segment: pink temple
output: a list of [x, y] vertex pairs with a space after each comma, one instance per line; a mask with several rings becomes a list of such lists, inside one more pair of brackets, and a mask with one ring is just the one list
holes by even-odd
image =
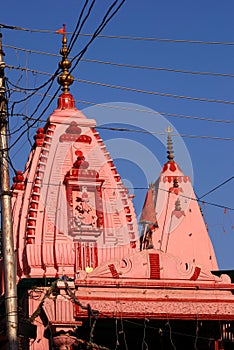
[[[168, 137], [168, 159], [155, 183], [150, 185], [140, 219], [142, 233], [138, 234], [138, 225], [131, 198], [99, 134], [95, 129], [95, 121], [88, 118], [75, 107], [74, 99], [67, 89], [73, 79], [66, 77], [60, 83], [65, 91], [59, 97], [57, 109], [50, 115], [44, 128], [38, 129], [24, 172], [17, 172], [12, 187], [12, 205], [14, 238], [17, 263], [17, 281], [19, 288], [19, 304], [30, 326], [36, 326], [37, 334], [27, 333], [22, 324], [21, 344], [26, 344], [25, 349], [35, 350], [54, 349], [77, 349], [83, 346], [98, 348], [97, 343], [111, 349], [116, 348], [125, 349], [128, 341], [128, 349], [142, 349], [143, 330], [148, 327], [149, 336], [147, 345], [149, 349], [157, 348], [172, 349], [170, 329], [174, 330], [173, 339], [178, 349], [194, 349], [194, 337], [197, 333], [196, 349], [230, 349], [229, 345], [233, 342], [234, 316], [234, 287], [229, 276], [213, 272], [218, 269], [215, 254], [189, 178], [174, 160], [170, 135]], [[4, 295], [3, 276], [3, 260], [0, 264], [1, 295]], [[89, 326], [96, 321], [98, 329], [94, 336]], [[5, 349], [6, 340], [0, 338], [1, 349]], [[124, 341], [123, 332], [127, 335]]]

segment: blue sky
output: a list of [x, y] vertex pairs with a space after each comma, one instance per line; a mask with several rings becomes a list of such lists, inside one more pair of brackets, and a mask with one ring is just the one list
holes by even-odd
[[[85, 109], [93, 104], [108, 104], [112, 106], [131, 106], [132, 110], [139, 109], [130, 115], [121, 108], [113, 113], [113, 108], [90, 107], [86, 112], [96, 118], [99, 126], [102, 122], [102, 114], [109, 114], [109, 124], [118, 127], [149, 129], [156, 132], [164, 132], [160, 118], [171, 123], [178, 134], [200, 136], [195, 138], [187, 137], [174, 137], [176, 159], [180, 158], [180, 149], [177, 154], [178, 139], [183, 140], [182, 153], [188, 151], [191, 161], [195, 192], [199, 197], [232, 176], [234, 171], [233, 143], [234, 103], [234, 77], [226, 76], [213, 76], [209, 74], [196, 74], [128, 67], [82, 61], [73, 72], [74, 78], [93, 82], [179, 96], [180, 97], [168, 97], [152, 94], [129, 91], [82, 82], [75, 81], [71, 88], [74, 98], [84, 102], [77, 102], [77, 108]], [[68, 32], [73, 31], [84, 1], [71, 0], [66, 3], [59, 1], [9, 1], [1, 4], [0, 23], [31, 29], [45, 30], [49, 32], [32, 32], [2, 29], [6, 64], [14, 68], [5, 70], [9, 80], [20, 88], [34, 88], [47, 80], [49, 76], [38, 73], [43, 72], [51, 74], [56, 70], [59, 59], [58, 54], [61, 44], [61, 36], [52, 33], [66, 23]], [[104, 30], [103, 34], [110, 36], [123, 36], [209, 42], [234, 42], [233, 2], [203, 1], [169, 1], [157, 2], [153, 0], [144, 1], [128, 0]], [[97, 38], [89, 48], [84, 57], [88, 59], [125, 64], [197, 72], [207, 72], [234, 75], [234, 45], [193, 43], [185, 42], [166, 42], [155, 40], [140, 40], [113, 38]], [[102, 130], [100, 128], [100, 133], [110, 146], [120, 173], [129, 185], [135, 187], [146, 187], [148, 178], [156, 179], [161, 166], [166, 159], [165, 136]], [[234, 239], [234, 211], [224, 209], [205, 203], [201, 204], [221, 269], [234, 269], [234, 257], [233, 253]], [[234, 208], [233, 190], [234, 179], [209, 195], [204, 197], [204, 201], [228, 207]], [[30, 149], [26, 132], [10, 153], [15, 169], [22, 169]], [[92, 33], [102, 18], [111, 1], [96, 1], [93, 11], [82, 32]], [[131, 160], [131, 153], [124, 158], [122, 150], [118, 156], [119, 143], [129, 145], [130, 141], [135, 142], [152, 155], [147, 156], [148, 164], [140, 154], [138, 159]], [[37, 95], [26, 102], [16, 105], [15, 112], [29, 117], [42, 97]], [[145, 194], [144, 190], [135, 190], [135, 202], [137, 213], [139, 213]], [[83, 36], [78, 39], [70, 55], [75, 56], [88, 40]], [[16, 117], [10, 119], [11, 130], [15, 131], [22, 123], [22, 116]], [[24, 92], [18, 93], [11, 91], [11, 102], [27, 96]], [[184, 171], [190, 171], [190, 162], [186, 156], [180, 165]], [[187, 99], [182, 96], [212, 100], [222, 100], [219, 103]], [[43, 116], [44, 120], [56, 107], [55, 100]], [[34, 116], [37, 117], [49, 101], [49, 97]], [[140, 112], [148, 108], [161, 114]], [[17, 132], [9, 139], [10, 145], [14, 142]], [[201, 120], [201, 118], [228, 121], [224, 122]], [[33, 137], [36, 129], [30, 129], [29, 138]], [[57, 87], [56, 81], [50, 95], [54, 93]], [[182, 114], [191, 118], [181, 118]], [[155, 170], [150, 167], [155, 162]], [[233, 140], [222, 140], [227, 137]]]

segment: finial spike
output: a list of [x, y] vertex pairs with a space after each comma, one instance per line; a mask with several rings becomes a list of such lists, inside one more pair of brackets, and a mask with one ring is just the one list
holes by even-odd
[[62, 86], [62, 90], [65, 94], [69, 92], [69, 86], [73, 83], [74, 79], [74, 77], [73, 76], [69, 74], [69, 68], [71, 67], [71, 63], [68, 59], [69, 50], [67, 47], [66, 27], [66, 24], [63, 24], [63, 28], [57, 31], [57, 33], [63, 34], [62, 45], [60, 52], [62, 59], [59, 63], [59, 68], [61, 68], [62, 72], [58, 77], [57, 79], [58, 83]]
[[67, 24], [63, 23], [63, 35], [66, 36], [66, 25]]
[[168, 156], [167, 157], [169, 161], [170, 162], [174, 162], [173, 145], [172, 139], [171, 137], [171, 133], [173, 130], [173, 128], [169, 125], [166, 130], [164, 131], [168, 133], [167, 138], [167, 152]]

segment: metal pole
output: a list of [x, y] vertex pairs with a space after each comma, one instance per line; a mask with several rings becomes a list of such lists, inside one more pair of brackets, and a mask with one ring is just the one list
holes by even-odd
[[13, 236], [12, 217], [11, 196], [9, 176], [8, 157], [7, 126], [7, 103], [5, 95], [5, 81], [4, 70], [5, 64], [3, 60], [2, 41], [2, 35], [0, 32], [0, 174], [1, 196], [1, 200], [2, 212], [1, 216], [3, 249], [4, 269], [5, 306], [6, 314], [6, 325], [8, 340], [8, 346], [9, 350], [18, 350], [18, 346], [17, 331], [18, 327], [17, 304], [16, 268], [15, 262]]

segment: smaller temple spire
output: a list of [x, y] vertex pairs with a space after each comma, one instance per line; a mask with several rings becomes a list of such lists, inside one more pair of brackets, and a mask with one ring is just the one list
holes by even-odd
[[168, 134], [167, 139], [167, 155], [168, 153], [167, 157], [169, 161], [170, 162], [174, 162], [173, 145], [171, 135], [171, 133], [173, 130], [171, 126], [167, 126], [169, 127], [165, 130]]
[[59, 63], [59, 68], [63, 69], [62, 70], [62, 73], [58, 76], [57, 80], [60, 85], [62, 86], [62, 90], [64, 93], [68, 93], [70, 89], [69, 90], [69, 86], [73, 83], [74, 79], [74, 77], [73, 76], [69, 74], [69, 68], [71, 67], [71, 63], [67, 58], [70, 51], [67, 47], [66, 27], [65, 23], [64, 25], [63, 23], [63, 28], [56, 32], [63, 34], [62, 45], [63, 43], [62, 49], [61, 47], [60, 54], [62, 55], [62, 59]]

